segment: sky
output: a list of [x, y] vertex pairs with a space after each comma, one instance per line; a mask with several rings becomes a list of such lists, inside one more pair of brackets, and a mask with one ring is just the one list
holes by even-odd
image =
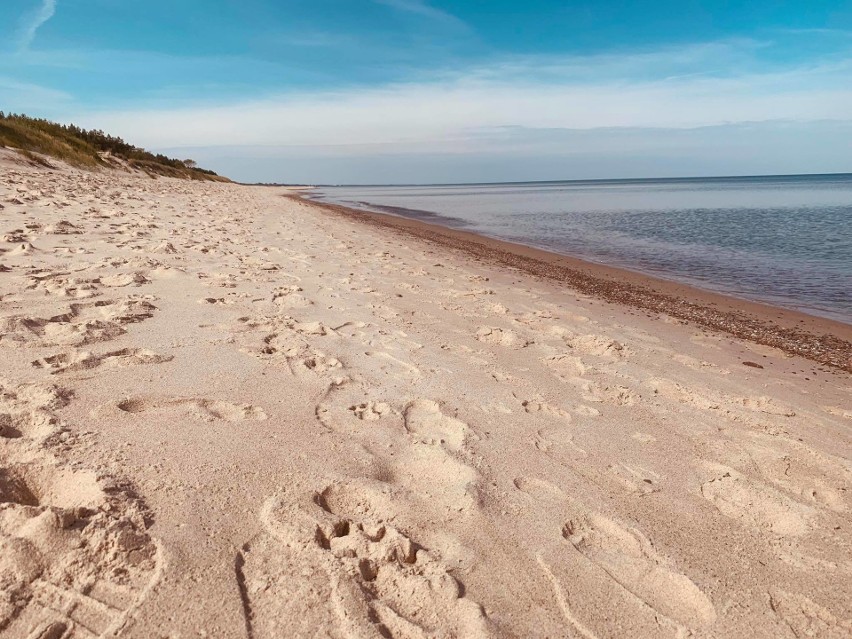
[[295, 183], [418, 183], [841, 172], [852, 172], [852, 0], [373, 0], [0, 0], [0, 108], [104, 130], [151, 150], [188, 159], [238, 180]]

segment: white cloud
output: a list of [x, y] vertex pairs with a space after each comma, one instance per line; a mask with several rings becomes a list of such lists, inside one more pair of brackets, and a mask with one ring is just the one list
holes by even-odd
[[56, 9], [57, 0], [42, 0], [41, 5], [32, 15], [27, 17], [22, 23], [18, 32], [18, 47], [21, 52], [28, 50], [34, 39], [39, 28], [54, 16]]
[[604, 127], [685, 128], [741, 122], [839, 120], [848, 119], [852, 109], [852, 87], [840, 80], [849, 75], [852, 62], [821, 68], [803, 68], [730, 77], [690, 74], [658, 80], [627, 81], [618, 77], [597, 81], [588, 76], [579, 81], [554, 75], [541, 77], [539, 66], [530, 66], [527, 80], [517, 64], [502, 78], [499, 73], [486, 77], [477, 72], [444, 80], [335, 91], [296, 92], [261, 100], [248, 100], [225, 106], [102, 112], [85, 115], [77, 120], [116, 131], [143, 144], [153, 146], [264, 145], [392, 144], [466, 140], [483, 128], [513, 126], [532, 128], [594, 129]]
[[[222, 105], [196, 101], [178, 106], [153, 103], [122, 110], [102, 110], [74, 114], [73, 121], [88, 127], [103, 128], [151, 149], [216, 147], [213, 168], [246, 179], [277, 179], [275, 173], [286, 168], [292, 179], [311, 181], [366, 181], [415, 180], [419, 171], [428, 171], [432, 179], [511, 179], [512, 170], [528, 178], [583, 174], [583, 165], [600, 178], [609, 175], [661, 175], [742, 172], [843, 170], [852, 138], [852, 88], [847, 81], [852, 73], [852, 55], [839, 55], [794, 66], [760, 61], [766, 42], [739, 40], [619, 54], [512, 57], [459, 69], [437, 70], [410, 82], [333, 90], [297, 90], [262, 98], [247, 98]], [[808, 128], [809, 123], [834, 122], [828, 127]], [[308, 162], [302, 172], [298, 158]]]

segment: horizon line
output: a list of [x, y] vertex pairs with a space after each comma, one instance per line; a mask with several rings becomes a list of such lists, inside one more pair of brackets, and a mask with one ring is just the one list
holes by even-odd
[[508, 181], [470, 182], [432, 183], [318, 183], [311, 184], [301, 183], [261, 182], [236, 182], [239, 184], [249, 186], [271, 186], [317, 188], [368, 187], [427, 187], [450, 186], [481, 186], [543, 184], [637, 182], [660, 182], [702, 180], [716, 180], [774, 178], [831, 177], [852, 176], [852, 171], [847, 172], [809, 173], [775, 174], [755, 174], [733, 175], [665, 177], [609, 178], [538, 180]]

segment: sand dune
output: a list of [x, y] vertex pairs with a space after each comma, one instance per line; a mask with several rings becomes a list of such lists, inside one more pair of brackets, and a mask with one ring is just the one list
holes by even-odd
[[850, 375], [683, 322], [614, 305], [435, 244], [348, 219], [286, 197], [283, 189], [27, 167], [0, 157], [0, 636], [9, 638], [170, 637], [802, 637], [852, 637], [852, 452]]

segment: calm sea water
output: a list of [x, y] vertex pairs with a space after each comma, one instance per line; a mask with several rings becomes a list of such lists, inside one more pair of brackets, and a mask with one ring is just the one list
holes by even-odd
[[749, 299], [763, 301], [852, 323], [852, 174], [843, 175], [592, 181], [474, 185], [322, 187], [313, 197], [354, 207], [413, 217], [594, 261], [623, 267]]

